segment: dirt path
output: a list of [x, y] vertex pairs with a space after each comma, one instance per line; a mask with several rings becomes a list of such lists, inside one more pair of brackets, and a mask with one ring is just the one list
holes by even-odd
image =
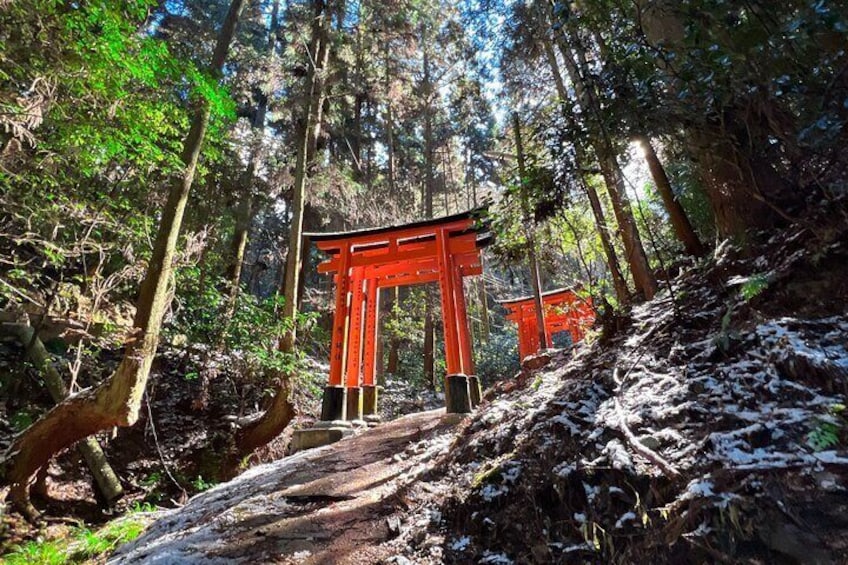
[[324, 448], [302, 452], [273, 463], [254, 468], [232, 481], [192, 498], [185, 507], [164, 514], [142, 537], [121, 549], [108, 562], [116, 564], [143, 563], [307, 563], [360, 564], [377, 562], [390, 556], [392, 551], [382, 543], [392, 538], [392, 514], [409, 504], [405, 487], [427, 467], [425, 463], [448, 449], [454, 438], [454, 427], [444, 418], [444, 409], [403, 417]]

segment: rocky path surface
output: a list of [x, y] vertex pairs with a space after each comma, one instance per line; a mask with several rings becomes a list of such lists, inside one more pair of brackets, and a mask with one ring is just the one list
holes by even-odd
[[428, 467], [427, 462], [446, 452], [455, 435], [455, 427], [442, 409], [412, 415], [384, 424], [332, 445], [296, 454], [273, 463], [253, 468], [234, 480], [194, 497], [183, 507], [166, 513], [140, 538], [119, 550], [108, 562], [114, 564], [145, 563], [167, 564], [174, 563], [371, 563], [391, 557], [391, 548], [381, 544], [396, 535], [397, 522], [391, 518], [399, 504], [405, 506], [409, 503], [405, 488]]

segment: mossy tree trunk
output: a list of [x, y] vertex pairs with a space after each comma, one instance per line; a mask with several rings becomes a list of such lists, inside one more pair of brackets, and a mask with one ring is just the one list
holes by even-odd
[[[210, 106], [202, 100], [192, 120], [190, 130], [184, 141], [181, 157], [183, 165], [182, 174], [175, 179], [170, 189], [145, 279], [141, 286], [134, 323], [134, 334], [126, 344], [125, 354], [115, 373], [98, 386], [66, 398], [18, 436], [6, 453], [2, 463], [5, 481], [10, 485], [9, 499], [28, 519], [35, 519], [39, 515], [29, 501], [29, 486], [38, 471], [58, 453], [90, 435], [113, 427], [133, 425], [138, 419], [142, 398], [158, 344], [162, 320], [168, 301], [168, 288], [183, 217], [210, 117]], [[210, 66], [213, 76], [220, 76], [245, 0], [233, 0], [218, 37]]]
[[[54, 402], [58, 404], [68, 396], [68, 391], [61, 376], [52, 363], [50, 356], [43, 344], [36, 334], [36, 330], [28, 324], [20, 323], [3, 323], [3, 330], [14, 335], [25, 349], [27, 355], [35, 366], [40, 372], [50, 395]], [[109, 463], [98, 441], [93, 437], [89, 437], [78, 443], [77, 448], [90, 470], [104, 502], [110, 506], [123, 496], [124, 492], [119, 480]]]

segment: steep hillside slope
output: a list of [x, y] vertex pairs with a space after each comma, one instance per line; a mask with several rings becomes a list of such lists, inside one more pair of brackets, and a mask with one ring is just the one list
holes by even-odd
[[814, 230], [801, 228], [772, 241], [748, 258], [726, 243], [707, 263], [687, 269], [655, 301], [634, 308], [627, 319], [610, 321], [605, 338], [553, 356], [544, 368], [526, 371], [487, 394], [488, 403], [453, 427], [435, 412], [411, 416], [317, 451], [304, 453], [252, 470], [228, 484], [192, 499], [186, 507], [166, 515], [145, 535], [113, 558], [113, 562], [220, 560], [287, 562], [414, 563], [747, 562], [843, 562], [848, 554], [848, 422], [845, 411], [848, 384], [848, 251], [845, 225], [821, 221]]

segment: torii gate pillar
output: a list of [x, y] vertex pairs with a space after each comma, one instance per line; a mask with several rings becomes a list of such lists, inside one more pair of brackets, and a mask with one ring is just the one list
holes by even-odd
[[447, 412], [469, 412], [481, 400], [480, 382], [475, 375], [462, 280], [464, 276], [482, 274], [480, 251], [490, 238], [476, 229], [472, 212], [398, 226], [332, 234], [307, 234], [330, 258], [319, 266], [319, 272], [336, 273], [336, 292], [328, 384], [324, 392], [322, 420], [356, 420], [377, 414], [378, 387], [375, 380], [380, 289], [406, 285], [439, 282], [447, 372], [445, 384]]

